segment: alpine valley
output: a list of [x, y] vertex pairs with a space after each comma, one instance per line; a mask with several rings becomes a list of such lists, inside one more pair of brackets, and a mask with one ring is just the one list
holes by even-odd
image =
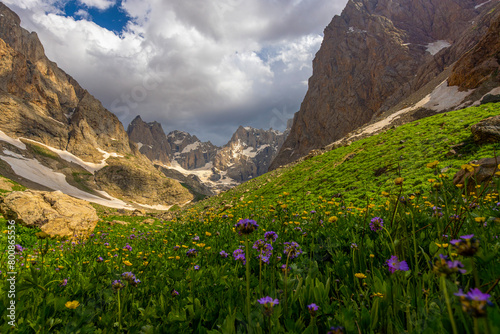
[[[22, 29], [19, 16], [0, 2], [0, 241], [0, 333], [234, 334], [239, 333], [344, 334], [349, 333], [500, 334], [500, 0], [348, 0], [345, 9], [326, 26], [322, 43], [314, 59], [308, 89], [300, 107], [284, 132], [239, 126], [225, 145], [217, 146], [185, 131], [163, 131], [168, 125], [147, 118], [146, 108], [127, 126], [46, 56], [36, 33]], [[161, 30], [176, 19], [198, 24], [188, 26], [197, 35], [201, 25], [212, 38], [211, 48], [227, 36], [211, 26], [210, 19], [226, 13], [229, 24], [242, 25], [248, 35], [260, 26], [263, 11], [273, 14], [266, 40], [289, 34], [282, 7], [300, 15], [291, 17], [309, 22], [318, 1], [220, 0], [216, 1], [78, 0], [79, 5], [131, 5], [159, 16]], [[175, 55], [172, 67], [184, 74], [178, 50], [167, 50]], [[168, 87], [182, 100], [185, 83]], [[238, 17], [255, 18], [255, 22], [233, 19], [234, 8]], [[67, 2], [48, 0], [44, 4], [59, 4]], [[38, 2], [22, 0], [22, 6]]]

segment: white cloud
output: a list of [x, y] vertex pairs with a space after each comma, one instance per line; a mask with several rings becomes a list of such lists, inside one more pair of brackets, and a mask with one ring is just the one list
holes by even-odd
[[115, 5], [116, 4], [116, 0], [77, 0], [81, 3], [85, 5], [90, 8], [93, 7], [94, 7], [101, 10], [105, 10]]
[[[264, 127], [269, 125], [273, 109], [297, 111], [306, 90], [304, 83], [312, 73], [312, 60], [321, 43], [323, 30], [335, 14], [339, 14], [347, 0], [224, 0], [212, 1], [200, 0], [178, 1], [148, 0], [124, 0], [121, 7], [132, 19], [120, 36], [91, 22], [62, 16], [56, 0], [3, 0], [21, 16], [23, 26], [38, 33], [48, 56], [119, 116], [125, 126], [139, 113], [148, 121], [159, 120], [167, 131], [176, 129], [189, 131], [203, 139], [212, 139], [221, 145], [240, 124]], [[90, 7], [104, 9], [116, 0], [78, 0]]]

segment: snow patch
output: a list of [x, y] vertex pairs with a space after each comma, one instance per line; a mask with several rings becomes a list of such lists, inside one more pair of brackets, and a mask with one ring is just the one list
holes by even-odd
[[490, 0], [487, 1], [475, 6], [475, 9], [477, 9], [486, 4], [492, 1]]
[[140, 142], [139, 142], [137, 143], [136, 143], [138, 147], [139, 150], [145, 145]]
[[56, 172], [49, 168], [41, 164], [38, 160], [25, 158], [23, 156], [7, 150], [3, 150], [3, 154], [7, 156], [0, 156], [0, 158], [9, 164], [14, 172], [19, 176], [30, 180], [34, 182], [54, 190], [59, 190], [66, 194], [77, 198], [109, 207], [116, 208], [133, 210], [132, 206], [118, 199], [112, 197], [108, 194], [104, 192], [99, 192], [106, 195], [107, 199], [99, 197], [83, 191], [67, 183], [65, 175], [61, 173]]
[[9, 136], [2, 131], [0, 129], [0, 140], [3, 141], [4, 141], [20, 149], [25, 150], [27, 146], [18, 139], [15, 139]]
[[428, 52], [432, 55], [434, 55], [436, 54], [443, 49], [451, 46], [451, 44], [445, 40], [438, 40], [438, 41], [431, 43], [428, 44], [426, 50]]
[[141, 206], [145, 208], [162, 211], [166, 211], [170, 209], [173, 206], [156, 205], [153, 206], [139, 203], [135, 202], [133, 202], [137, 205]]
[[198, 141], [198, 142], [193, 143], [188, 145], [183, 149], [181, 153], [188, 153], [199, 148], [201, 144], [202, 143]]

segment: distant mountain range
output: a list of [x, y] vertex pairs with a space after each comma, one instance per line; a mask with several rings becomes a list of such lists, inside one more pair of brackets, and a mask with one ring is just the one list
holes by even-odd
[[271, 162], [278, 152], [288, 133], [288, 128], [284, 133], [274, 130], [264, 130], [240, 126], [225, 146], [219, 147], [214, 145], [210, 142], [201, 142], [197, 137], [181, 131], [174, 131], [166, 135], [158, 122], [145, 123], [138, 115], [129, 125], [127, 131], [131, 141], [137, 144], [139, 151], [146, 156], [168, 176], [187, 183], [186, 177], [191, 175], [191, 182], [199, 182], [198, 186], [205, 187], [203, 194], [213, 194], [229, 188], [248, 180], [266, 173]]

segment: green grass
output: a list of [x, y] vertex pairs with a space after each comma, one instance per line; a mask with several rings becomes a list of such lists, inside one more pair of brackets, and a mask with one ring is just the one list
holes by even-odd
[[46, 157], [55, 160], [60, 160], [60, 158], [57, 154], [46, 148], [40, 145], [34, 143], [30, 141], [23, 141], [30, 150], [34, 153], [38, 155]]
[[[464, 127], [499, 112], [499, 104], [467, 109], [426, 119], [360, 141], [253, 180], [222, 194], [177, 211], [177, 219], [148, 225], [139, 224], [146, 217], [105, 216], [88, 239], [78, 238], [73, 240], [37, 239], [33, 231], [16, 227], [16, 239], [25, 249], [16, 255], [16, 328], [0, 322], [0, 332], [33, 333], [326, 333], [333, 327], [343, 326], [342, 333], [500, 333], [500, 181], [498, 177], [487, 187], [479, 187], [476, 194], [467, 194], [451, 183], [452, 176], [464, 162], [494, 155], [495, 144], [479, 146], [471, 142], [469, 129]], [[231, 255], [242, 246], [263, 239], [269, 230], [278, 233], [267, 265], [257, 258], [261, 251], [247, 246], [246, 266]], [[0, 316], [5, 320], [9, 304], [5, 250], [0, 257]], [[239, 236], [235, 226], [243, 217], [255, 220], [260, 227], [247, 235]], [[489, 295], [488, 300], [470, 302], [456, 295], [461, 289], [466, 293], [475, 288]], [[389, 270], [388, 261], [394, 256], [406, 263], [409, 270]], [[295, 242], [302, 253], [295, 258], [287, 251], [287, 242]], [[279, 300], [277, 305], [262, 305], [257, 301], [266, 295]], [[383, 220], [383, 229], [374, 231], [369, 224], [376, 216]], [[459, 155], [447, 156], [450, 146], [463, 142]], [[131, 222], [128, 226], [110, 225], [106, 222], [117, 219]], [[0, 233], [0, 245], [7, 245], [10, 233]], [[131, 271], [140, 282], [124, 278]], [[315, 312], [307, 311], [312, 302], [320, 308]], [[402, 185], [395, 185], [395, 177], [404, 177]], [[187, 249], [196, 249], [196, 256], [188, 257]], [[426, 167], [431, 161], [439, 161], [435, 168]], [[112, 285], [120, 278], [124, 286]], [[222, 249], [230, 255], [226, 258], [220, 255]]]

